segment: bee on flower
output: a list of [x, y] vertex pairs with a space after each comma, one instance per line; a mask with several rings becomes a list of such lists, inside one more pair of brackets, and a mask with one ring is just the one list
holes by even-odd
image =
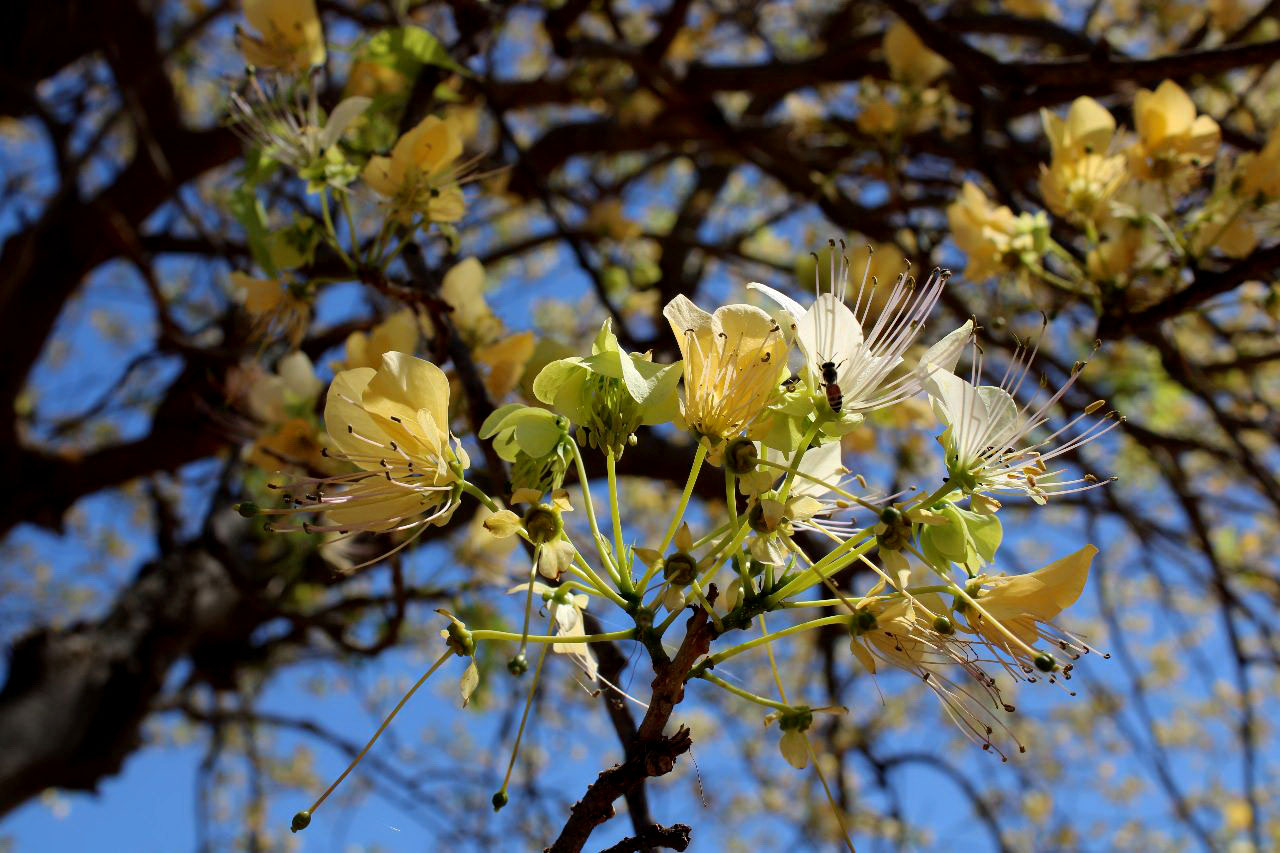
[[[879, 299], [875, 292], [882, 285], [870, 276], [870, 255], [851, 308], [848, 304], [850, 267], [848, 257], [835, 252], [833, 242], [829, 265], [830, 292], [821, 292], [821, 276], [815, 274], [815, 300], [807, 309], [781, 292], [758, 282], [748, 285], [779, 304], [795, 327], [797, 343], [805, 356], [805, 376], [811, 386], [822, 391], [831, 415], [857, 414], [893, 405], [920, 392], [927, 368], [951, 370], [972, 333], [972, 322], [964, 323], [930, 348], [911, 371], [900, 371], [904, 356], [920, 335], [947, 282], [950, 273], [936, 268], [922, 286], [904, 271]], [[872, 305], [879, 307], [873, 318]]]

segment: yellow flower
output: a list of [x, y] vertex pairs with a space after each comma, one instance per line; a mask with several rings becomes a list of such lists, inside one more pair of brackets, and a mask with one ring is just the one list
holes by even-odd
[[1240, 170], [1241, 178], [1240, 189], [1245, 197], [1261, 196], [1265, 200], [1280, 198], [1280, 125], [1271, 132], [1265, 147], [1259, 152], [1246, 154], [1240, 159]]
[[422, 212], [432, 221], [451, 222], [459, 220], [465, 211], [465, 203], [459, 186], [455, 161], [462, 155], [463, 143], [453, 124], [434, 116], [429, 116], [398, 139], [389, 156], [373, 156], [362, 171], [363, 180], [380, 195], [387, 199], [394, 215], [407, 225], [415, 213]]
[[1108, 110], [1092, 98], [1080, 97], [1073, 102], [1065, 120], [1045, 109], [1041, 110], [1043, 126], [1050, 142], [1053, 160], [1075, 160], [1090, 154], [1103, 154], [1109, 149], [1116, 127], [1114, 119]]
[[488, 367], [488, 371], [484, 378], [484, 384], [492, 400], [501, 400], [517, 385], [534, 350], [536, 339], [532, 332], [525, 331], [511, 335], [496, 342], [476, 350], [474, 354], [475, 361]]
[[722, 306], [712, 314], [703, 311], [681, 294], [668, 303], [663, 312], [675, 334], [684, 362], [684, 397], [681, 411], [688, 427], [705, 436], [724, 439], [740, 435], [764, 409], [777, 389], [787, 362], [787, 344], [777, 323], [764, 310], [744, 304]]
[[876, 613], [873, 605], [858, 609], [854, 616], [851, 629], [850, 650], [872, 675], [877, 672], [876, 658], [906, 671], [919, 674], [927, 670], [930, 665], [945, 661], [947, 657], [941, 648], [946, 639], [932, 630], [931, 625], [935, 617], [948, 613], [940, 598], [934, 593], [912, 598], [901, 598]]
[[230, 277], [231, 284], [244, 308], [254, 320], [254, 333], [259, 336], [279, 334], [284, 336], [296, 347], [306, 332], [310, 319], [310, 303], [299, 297], [297, 289], [274, 279], [258, 279], [239, 272], [231, 272]]
[[468, 456], [450, 432], [448, 422], [449, 388], [444, 372], [429, 362], [399, 352], [386, 352], [378, 369], [357, 368], [339, 373], [330, 385], [324, 413], [325, 426], [336, 453], [327, 454], [354, 464], [358, 471], [321, 480], [300, 480], [293, 485], [296, 506], [270, 514], [323, 512], [325, 524], [301, 526], [307, 532], [399, 531], [446, 523], [458, 505], [458, 485], [462, 472], [469, 464]]
[[320, 20], [317, 14], [314, 0], [244, 0], [245, 17], [258, 34], [250, 34], [237, 28], [237, 43], [247, 62], [254, 66], [290, 72], [302, 72], [325, 63], [326, 49]]
[[1131, 167], [1139, 177], [1150, 180], [1167, 180], [1187, 177], [1187, 170], [1204, 165], [1214, 157], [1220, 143], [1220, 130], [1216, 121], [1208, 115], [1196, 116], [1196, 107], [1184, 90], [1171, 80], [1166, 80], [1154, 91], [1140, 90], [1134, 100], [1134, 117], [1139, 140], [1130, 151]]
[[484, 344], [496, 339], [502, 330], [501, 321], [495, 316], [484, 298], [485, 282], [485, 271], [478, 259], [470, 257], [464, 259], [447, 271], [442, 280], [440, 292], [441, 298], [450, 306], [452, 323], [470, 344]]
[[897, 128], [899, 119], [897, 107], [883, 94], [877, 93], [873, 95], [867, 93], [859, 99], [862, 104], [862, 109], [857, 116], [855, 121], [858, 128], [863, 133], [874, 136], [891, 134]]
[[1127, 174], [1124, 155], [1107, 155], [1116, 126], [1112, 115], [1094, 99], [1082, 97], [1074, 101], [1065, 120], [1046, 110], [1041, 111], [1043, 125], [1051, 146], [1051, 161], [1049, 165], [1041, 165], [1040, 187], [1049, 209], [1074, 221], [1095, 221], [1106, 216], [1106, 204], [1122, 185]]
[[991, 646], [1023, 660], [1029, 659], [1025, 649], [1012, 641], [992, 620], [996, 622], [1024, 644], [1032, 646], [1043, 638], [1056, 646], [1061, 644], [1061, 638], [1045, 632], [1045, 626], [1076, 601], [1083, 592], [1092, 560], [1099, 550], [1092, 544], [1087, 546], [1034, 572], [995, 580], [990, 588], [982, 590], [976, 599], [987, 617], [969, 608], [968, 617], [971, 625]]
[[1103, 240], [1095, 249], [1089, 251], [1087, 258], [1087, 269], [1091, 277], [1102, 280], [1114, 280], [1124, 275], [1133, 269], [1137, 261], [1138, 254], [1146, 242], [1143, 227], [1124, 224], [1116, 234]]
[[907, 24], [898, 19], [887, 31], [883, 43], [883, 51], [893, 79], [909, 86], [924, 87], [949, 70], [949, 63], [940, 55], [927, 48]]
[[346, 343], [346, 360], [333, 366], [336, 371], [358, 368], [376, 368], [381, 364], [383, 355], [388, 352], [412, 353], [416, 350], [419, 335], [418, 318], [412, 309], [406, 308], [389, 316], [382, 322], [374, 326], [369, 334], [357, 331], [348, 336]]
[[1010, 257], [1012, 242], [1018, 230], [1018, 219], [1007, 206], [993, 205], [980, 188], [967, 180], [963, 186], [961, 196], [947, 208], [948, 221], [955, 243], [967, 256], [966, 274], [972, 280], [979, 281], [1013, 269], [1017, 264], [1016, 259]]
[[273, 472], [289, 466], [299, 466], [309, 471], [323, 468], [323, 449], [317, 437], [317, 430], [312, 422], [303, 418], [291, 418], [264, 432], [245, 453], [244, 459], [264, 471]]

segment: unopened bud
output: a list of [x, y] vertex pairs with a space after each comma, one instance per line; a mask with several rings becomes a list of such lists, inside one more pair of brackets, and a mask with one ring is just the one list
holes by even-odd
[[526, 513], [523, 520], [525, 528], [531, 542], [536, 545], [546, 544], [555, 540], [561, 535], [562, 525], [559, 513], [553, 508], [544, 504], [531, 507]]
[[492, 796], [491, 801], [495, 812], [499, 811], [510, 801], [505, 791], [498, 791]]
[[953, 635], [955, 630], [954, 626], [949, 618], [945, 616], [937, 616], [933, 622], [933, 628], [937, 633], [946, 636]]
[[859, 636], [876, 627], [876, 615], [868, 609], [863, 608], [857, 611], [853, 616], [850, 623], [850, 632], [854, 637]]
[[676, 586], [681, 587], [688, 586], [697, 577], [697, 562], [692, 556], [682, 551], [677, 551], [666, 558], [664, 562], [664, 578]]
[[296, 833], [308, 827], [311, 820], [311, 812], [305, 810], [299, 812], [293, 816], [291, 824], [291, 832]]
[[758, 450], [754, 442], [745, 438], [739, 438], [729, 443], [724, 454], [724, 462], [727, 469], [737, 476], [741, 476], [753, 472], [756, 468], [759, 458]]

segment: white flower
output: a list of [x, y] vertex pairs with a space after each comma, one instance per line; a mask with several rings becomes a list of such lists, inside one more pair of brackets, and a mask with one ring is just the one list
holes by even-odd
[[1092, 422], [1084, 431], [1054, 448], [1044, 450], [1059, 436], [1103, 407], [1104, 401], [1095, 401], [1067, 424], [1036, 441], [1030, 436], [1048, 421], [1048, 413], [1077, 379], [1084, 365], [1077, 365], [1060, 389], [1038, 405], [1019, 406], [1013, 395], [1021, 388], [1036, 353], [1019, 346], [1000, 386], [976, 385], [982, 371], [980, 354], [975, 356], [972, 383], [945, 371], [933, 371], [924, 382], [935, 412], [947, 428], [939, 439], [945, 449], [949, 476], [968, 494], [996, 491], [1023, 493], [1042, 505], [1046, 496], [1084, 490], [1109, 481], [1089, 475], [1071, 480], [1056, 479], [1065, 469], [1049, 470], [1046, 463], [1101, 436], [1119, 424], [1112, 412]]
[[[833, 282], [832, 293], [818, 293], [820, 275], [815, 275], [815, 301], [808, 309], [779, 291], [757, 282], [749, 285], [777, 302], [791, 317], [797, 338], [806, 358], [806, 373], [818, 388], [831, 384], [823, 373], [834, 369], [840, 411], [863, 412], [888, 406], [918, 393], [929, 369], [952, 370], [973, 328], [968, 321], [930, 348], [914, 370], [894, 376], [906, 352], [920, 334], [947, 281], [949, 272], [935, 268], [922, 287], [906, 272], [899, 276], [882, 302], [877, 291], [879, 283], [869, 277], [868, 262], [852, 310], [846, 303], [849, 285], [849, 260], [833, 251], [829, 281]], [[873, 323], [870, 315], [877, 302], [880, 306]]]
[[[570, 593], [568, 589], [558, 588], [534, 581], [531, 590], [545, 600], [556, 625], [555, 636], [581, 637], [586, 635], [582, 613], [589, 601], [587, 595]], [[595, 681], [599, 665], [585, 642], [554, 643], [551, 650], [568, 656], [587, 676], [589, 680]], [[515, 586], [509, 590], [511, 594], [528, 591], [531, 585], [526, 583]]]

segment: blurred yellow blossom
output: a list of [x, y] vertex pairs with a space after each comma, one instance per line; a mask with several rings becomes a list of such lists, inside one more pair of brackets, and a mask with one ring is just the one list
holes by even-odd
[[247, 313], [254, 319], [255, 335], [279, 334], [284, 336], [296, 347], [304, 335], [309, 324], [311, 311], [309, 302], [299, 296], [298, 287], [287, 285], [276, 279], [260, 279], [238, 272], [232, 272], [229, 277], [232, 287]]
[[1271, 133], [1261, 152], [1244, 154], [1240, 161], [1240, 190], [1247, 197], [1259, 197], [1263, 200], [1272, 200], [1280, 198], [1280, 126], [1277, 126]]
[[884, 54], [893, 79], [908, 86], [925, 87], [949, 70], [949, 64], [943, 57], [926, 47], [910, 27], [898, 19], [887, 30], [883, 43]]
[[947, 208], [948, 220], [955, 243], [967, 256], [966, 275], [976, 282], [1010, 270], [1017, 264], [1010, 256], [1013, 239], [1018, 229], [1018, 219], [1008, 206], [995, 206], [980, 188], [972, 182], [965, 181], [960, 197]]
[[1207, 164], [1216, 154], [1220, 140], [1220, 130], [1216, 121], [1208, 115], [1196, 116], [1196, 107], [1184, 90], [1173, 81], [1165, 80], [1155, 91], [1139, 90], [1134, 101], [1134, 118], [1139, 139], [1129, 152], [1132, 171], [1142, 178], [1152, 180], [1184, 180], [1191, 170]]
[[476, 362], [489, 367], [484, 379], [486, 389], [493, 400], [500, 400], [516, 387], [535, 348], [536, 339], [532, 332], [527, 331], [514, 334], [476, 350], [474, 355]]
[[290, 72], [300, 72], [325, 63], [326, 49], [320, 20], [313, 0], [244, 0], [244, 15], [257, 34], [253, 34], [237, 28], [237, 43], [246, 61], [253, 66]]
[[392, 314], [380, 323], [374, 326], [370, 333], [354, 332], [346, 340], [346, 359], [333, 367], [337, 371], [361, 367], [376, 368], [381, 365], [382, 357], [386, 352], [399, 352], [412, 354], [416, 351], [419, 334], [418, 317], [412, 309], [406, 308]]
[[362, 171], [363, 180], [380, 195], [387, 199], [393, 215], [407, 225], [416, 213], [424, 213], [430, 221], [451, 222], [460, 220], [465, 211], [465, 202], [458, 181], [457, 161], [463, 150], [463, 142], [453, 124], [436, 116], [427, 116], [423, 121], [405, 133], [395, 144], [389, 156], [373, 156]]

